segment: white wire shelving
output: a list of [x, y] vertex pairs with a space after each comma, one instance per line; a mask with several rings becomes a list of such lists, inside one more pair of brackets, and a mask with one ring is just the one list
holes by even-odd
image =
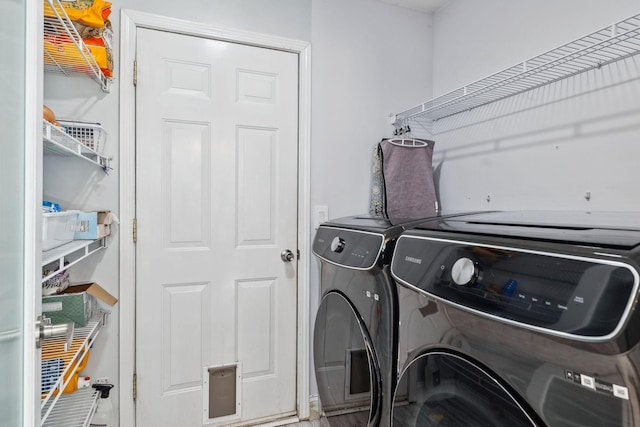
[[42, 385], [41, 408], [41, 421], [43, 426], [86, 426], [95, 409], [97, 395], [92, 388], [77, 390], [71, 393], [65, 393], [61, 392], [71, 381], [75, 380], [74, 375], [82, 365], [86, 363], [92, 345], [106, 321], [107, 312], [103, 311], [83, 328], [75, 328], [72, 345], [65, 351], [65, 340], [61, 338], [49, 338], [44, 340], [42, 346]]
[[102, 249], [106, 248], [106, 239], [102, 238], [97, 240], [75, 240], [66, 244], [50, 250], [42, 252], [42, 266], [47, 268], [47, 275], [42, 277], [42, 283], [59, 273], [64, 271], [77, 263]]
[[83, 75], [91, 77], [99, 84], [103, 91], [108, 92], [110, 88], [111, 79], [105, 76], [93, 56], [69, 18], [59, 0], [44, 0], [44, 71], [60, 72], [66, 75]]
[[43, 120], [43, 146], [45, 154], [49, 154], [65, 156], [74, 156], [97, 166], [106, 172], [110, 169], [110, 158], [103, 156], [97, 152], [66, 133], [64, 130], [53, 125], [45, 120]]
[[604, 66], [640, 53], [640, 13], [527, 60], [455, 90], [422, 103], [416, 106], [396, 114], [393, 123], [396, 127], [404, 125], [413, 120], [426, 121], [431, 122], [463, 112], [591, 70]]
[[86, 427], [90, 425], [91, 418], [95, 412], [97, 405], [97, 401], [100, 393], [96, 390], [92, 388], [86, 388], [67, 395], [62, 395], [46, 420], [41, 427]]
[[[45, 427], [87, 427], [96, 409], [99, 392], [92, 388], [79, 389], [70, 393], [62, 393], [66, 386], [77, 380], [75, 375], [84, 365], [95, 340], [106, 321], [107, 312], [103, 311], [83, 328], [75, 328], [71, 345], [67, 349], [63, 338], [49, 338], [44, 340], [42, 346], [42, 368], [41, 425]], [[43, 34], [44, 38], [43, 66], [45, 72], [57, 72], [68, 76], [75, 75], [87, 76], [96, 82], [104, 92], [109, 92], [112, 79], [106, 76], [103, 72], [66, 13], [59, 0], [44, 0]], [[56, 127], [45, 121], [43, 125], [43, 154], [76, 157], [95, 165], [108, 173], [110, 159], [68, 134], [61, 128]], [[106, 238], [95, 240], [78, 240], [42, 253], [42, 266], [47, 268], [47, 275], [42, 277], [43, 282], [106, 247]]]

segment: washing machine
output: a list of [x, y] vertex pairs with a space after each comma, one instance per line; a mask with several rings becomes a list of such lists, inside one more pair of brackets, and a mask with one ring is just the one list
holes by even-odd
[[398, 285], [398, 379], [393, 398], [392, 417], [394, 427], [435, 426], [471, 426], [626, 427], [640, 426], [640, 317], [637, 305], [638, 299], [640, 248], [640, 213], [535, 212], [491, 212], [431, 220], [404, 232], [397, 240], [390, 270]]
[[313, 252], [320, 260], [321, 299], [314, 326], [313, 348], [315, 372], [322, 409], [331, 427], [386, 426], [390, 426], [391, 398], [397, 377], [397, 327], [398, 323], [396, 286], [389, 272], [391, 256], [396, 239], [411, 223], [393, 224], [387, 220], [365, 216], [355, 216], [335, 220], [323, 224], [319, 227], [313, 243]]

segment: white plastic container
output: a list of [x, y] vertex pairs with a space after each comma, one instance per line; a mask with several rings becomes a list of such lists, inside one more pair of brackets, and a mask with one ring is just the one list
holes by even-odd
[[67, 134], [85, 146], [99, 154], [102, 154], [106, 140], [107, 135], [106, 132], [99, 123], [73, 122], [74, 121], [57, 120], [65, 130]]
[[44, 252], [70, 242], [74, 239], [75, 230], [78, 213], [80, 211], [62, 211], [64, 212], [42, 213], [43, 218], [42, 237], [42, 248]]

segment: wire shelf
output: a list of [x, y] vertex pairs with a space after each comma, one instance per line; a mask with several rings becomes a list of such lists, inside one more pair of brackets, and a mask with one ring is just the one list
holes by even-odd
[[95, 240], [75, 240], [66, 244], [42, 253], [42, 266], [47, 268], [48, 273], [42, 277], [42, 283], [59, 273], [66, 270], [80, 261], [100, 250], [106, 248], [106, 238]]
[[110, 159], [103, 156], [93, 149], [82, 143], [68, 134], [62, 129], [55, 126], [43, 119], [43, 146], [45, 153], [66, 156], [75, 156], [91, 163], [106, 171], [110, 169]]
[[104, 92], [109, 92], [110, 79], [105, 76], [88, 48], [71, 22], [59, 0], [44, 0], [44, 71], [60, 72], [66, 75], [80, 74], [92, 77], [101, 87]]
[[100, 393], [96, 390], [92, 388], [85, 388], [77, 391], [71, 394], [61, 396], [47, 419], [42, 423], [42, 427], [87, 427], [97, 407], [97, 403]]
[[556, 48], [506, 69], [396, 114], [394, 125], [398, 126], [411, 120], [432, 121], [447, 117], [533, 89], [621, 60], [640, 53], [640, 14], [638, 14]]
[[[89, 356], [89, 350], [104, 324], [104, 317], [106, 313], [102, 312], [99, 318], [91, 320], [84, 328], [76, 328], [71, 346], [65, 352], [65, 340], [60, 338], [51, 338], [43, 340], [42, 349], [42, 386], [41, 409], [41, 420], [44, 427], [45, 421], [52, 415], [59, 402], [73, 401], [72, 397], [84, 390], [81, 389], [69, 394], [60, 393], [70, 382], [73, 378], [73, 374]], [[59, 407], [56, 411], [60, 411]]]

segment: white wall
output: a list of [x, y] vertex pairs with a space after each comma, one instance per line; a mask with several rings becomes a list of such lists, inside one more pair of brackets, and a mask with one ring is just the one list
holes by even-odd
[[[311, 159], [311, 206], [328, 205], [330, 218], [367, 213], [372, 153], [374, 145], [393, 131], [387, 120], [390, 113], [421, 101], [422, 97], [431, 95], [431, 30], [432, 16], [369, 0], [312, 0], [312, 136]], [[313, 334], [313, 319], [318, 306], [319, 289], [317, 260], [308, 250], [307, 255], [311, 258], [310, 286], [312, 322], [310, 330]], [[318, 393], [313, 372], [311, 378], [311, 395]]]
[[[434, 163], [439, 174], [439, 192], [443, 209], [558, 209], [581, 210], [640, 210], [640, 199], [635, 185], [640, 181], [640, 170], [634, 161], [640, 156], [640, 57], [635, 57], [496, 103], [438, 121], [434, 127], [436, 144]], [[613, 0], [606, 3], [596, 0], [541, 0], [534, 2], [515, 2], [508, 0], [455, 0], [434, 18], [434, 95], [440, 95], [640, 12], [635, 0]], [[591, 192], [591, 200], [584, 198], [587, 192]]]
[[393, 130], [386, 120], [390, 114], [407, 105], [416, 103], [431, 92], [431, 16], [369, 0], [314, 0], [312, 4], [312, 79], [313, 95], [312, 130], [312, 204], [328, 205], [331, 218], [367, 212], [371, 155], [374, 145]]

